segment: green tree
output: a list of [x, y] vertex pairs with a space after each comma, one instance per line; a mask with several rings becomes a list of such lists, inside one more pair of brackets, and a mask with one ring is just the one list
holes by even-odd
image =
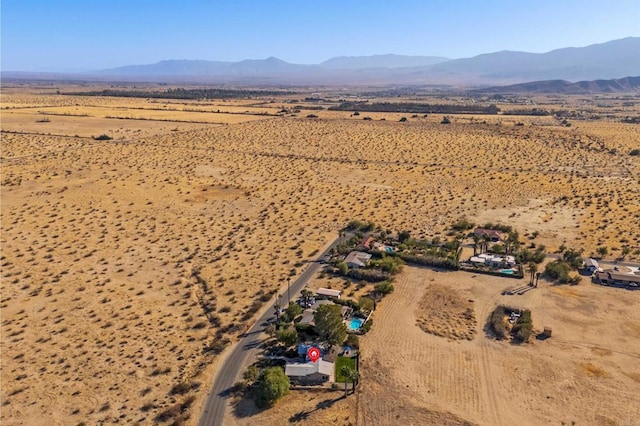
[[474, 256], [478, 255], [477, 254], [477, 249], [482, 247], [480, 243], [480, 236], [474, 233], [472, 237], [473, 239], [473, 244]]
[[256, 397], [255, 402], [256, 406], [260, 408], [264, 408], [272, 405], [279, 399], [286, 395], [289, 391], [290, 385], [289, 380], [281, 367], [270, 367], [262, 371], [257, 383]]
[[287, 306], [286, 312], [290, 320], [294, 320], [297, 317], [302, 314], [303, 310], [301, 306], [296, 303], [292, 302], [291, 302], [288, 307]]
[[306, 307], [308, 305], [310, 300], [313, 295], [313, 292], [312, 292], [306, 288], [301, 291], [301, 296]]
[[534, 262], [529, 262], [527, 266], [527, 273], [528, 271], [530, 277], [530, 281], [529, 284], [532, 285], [534, 284], [534, 279], [537, 272], [537, 264]]
[[340, 305], [326, 304], [320, 306], [314, 313], [315, 329], [321, 339], [325, 341], [331, 346], [341, 344], [345, 339], [347, 332], [346, 326], [343, 322]]
[[631, 252], [631, 248], [627, 245], [626, 245], [622, 247], [621, 252], [622, 259], [625, 259], [627, 255]]
[[355, 334], [349, 334], [347, 337], [346, 343], [349, 347], [357, 349], [359, 349], [359, 337]]
[[379, 283], [374, 286], [375, 291], [379, 293], [384, 295], [392, 293], [394, 291], [394, 287], [393, 284], [388, 281], [384, 281]]
[[347, 397], [348, 393], [348, 387], [347, 389], [348, 383], [353, 383], [353, 389], [355, 392], [355, 382], [358, 378], [358, 374], [357, 370], [354, 369], [347, 365], [345, 365], [341, 367], [340, 371], [343, 376], [345, 379], [344, 384], [345, 382], [345, 397]]
[[349, 269], [349, 268], [346, 262], [344, 261], [342, 261], [337, 264], [338, 271], [339, 269], [340, 274], [345, 275], [348, 273]]
[[605, 246], [601, 246], [596, 249], [598, 250], [596, 250], [600, 257], [603, 258], [608, 254], [608, 248]]
[[407, 242], [410, 238], [411, 236], [409, 232], [407, 231], [403, 231], [398, 234], [398, 238], [401, 243], [403, 243]]
[[374, 301], [370, 297], [362, 296], [364, 297], [360, 297], [358, 301], [358, 305], [361, 310], [369, 311], [370, 312], [373, 310], [374, 306]]
[[289, 326], [282, 329], [277, 332], [277, 337], [279, 342], [283, 343], [284, 345], [288, 347], [292, 346], [296, 344], [298, 339], [298, 335], [296, 330], [294, 326]]

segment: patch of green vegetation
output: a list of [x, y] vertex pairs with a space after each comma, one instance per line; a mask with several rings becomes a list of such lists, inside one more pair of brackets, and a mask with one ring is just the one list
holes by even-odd
[[346, 366], [354, 370], [356, 369], [356, 359], [347, 357], [337, 357], [335, 365], [335, 381], [339, 383], [346, 383], [344, 382], [352, 383], [341, 373], [342, 367]]

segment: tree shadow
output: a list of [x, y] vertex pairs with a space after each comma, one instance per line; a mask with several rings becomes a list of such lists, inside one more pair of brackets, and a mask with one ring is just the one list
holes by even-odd
[[321, 410], [329, 408], [338, 401], [346, 398], [343, 394], [339, 397], [334, 399], [327, 399], [323, 401], [318, 402], [315, 408], [311, 410], [307, 411], [301, 411], [295, 414], [289, 418], [289, 423], [295, 423], [307, 420], [310, 415], [315, 412]]

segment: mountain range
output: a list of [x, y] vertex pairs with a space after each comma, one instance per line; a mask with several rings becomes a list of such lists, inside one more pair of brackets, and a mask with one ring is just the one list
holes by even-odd
[[504, 86], [497, 86], [488, 88], [473, 90], [477, 93], [498, 94], [538, 93], [541, 94], [579, 94], [602, 93], [619, 93], [640, 92], [640, 77], [626, 77], [621, 79], [582, 81], [574, 83], [563, 80], [555, 80], [537, 81]]
[[[569, 81], [608, 79], [617, 79], [640, 74], [640, 37], [629, 37], [623, 39], [577, 48], [563, 48], [544, 53], [505, 51], [483, 54], [468, 58], [457, 59], [429, 56], [382, 55], [345, 57], [336, 57], [315, 65], [292, 64], [274, 57], [263, 59], [232, 62], [197, 60], [166, 60], [146, 65], [131, 65], [79, 74], [63, 74], [77, 79], [104, 80], [219, 83], [250, 84], [314, 85], [329, 84], [360, 85], [383, 84], [443, 84], [481, 87], [528, 82], [536, 80], [564, 80]], [[28, 76], [28, 73], [3, 73], [3, 77]]]

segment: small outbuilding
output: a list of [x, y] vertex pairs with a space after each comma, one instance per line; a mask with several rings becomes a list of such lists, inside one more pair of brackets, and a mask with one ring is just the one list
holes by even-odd
[[340, 299], [342, 291], [338, 290], [324, 288], [320, 288], [315, 292], [319, 295], [325, 296], [333, 298]]

